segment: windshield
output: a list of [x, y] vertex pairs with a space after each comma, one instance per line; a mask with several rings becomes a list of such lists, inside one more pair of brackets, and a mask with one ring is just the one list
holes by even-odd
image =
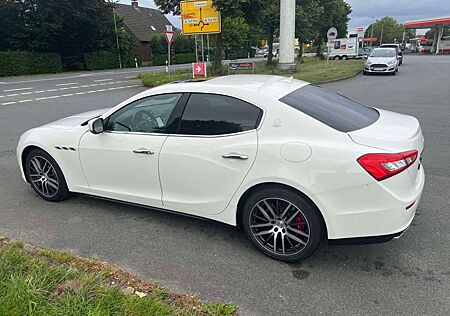
[[370, 55], [370, 57], [395, 57], [395, 50], [391, 49], [375, 49]]

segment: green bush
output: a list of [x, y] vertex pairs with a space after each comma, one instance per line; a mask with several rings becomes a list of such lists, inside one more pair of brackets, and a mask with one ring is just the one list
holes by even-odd
[[33, 74], [54, 73], [61, 72], [63, 69], [60, 55], [56, 53], [40, 53], [16, 51], [5, 51], [0, 53], [0, 76], [7, 76], [28, 75]]
[[110, 69], [119, 68], [119, 62], [117, 53], [106, 51], [98, 51], [96, 52], [87, 53], [83, 54], [85, 65], [87, 70], [93, 70]]
[[176, 64], [180, 64], [191, 63], [196, 61], [196, 58], [195, 53], [193, 54], [177, 54], [175, 57], [175, 62]]
[[152, 58], [152, 64], [153, 66], [157, 66], [166, 65], [167, 57], [167, 55], [153, 55]]

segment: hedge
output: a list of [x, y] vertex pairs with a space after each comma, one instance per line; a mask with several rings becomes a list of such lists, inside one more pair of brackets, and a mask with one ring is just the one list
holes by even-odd
[[95, 52], [87, 53], [83, 54], [85, 65], [87, 70], [93, 70], [110, 69], [119, 68], [119, 62], [117, 53], [110, 52], [106, 51], [99, 51]]
[[153, 66], [157, 66], [166, 65], [167, 57], [167, 55], [153, 55], [152, 58], [152, 64]]
[[196, 61], [196, 57], [195, 54], [177, 54], [175, 57], [175, 63], [178, 64], [182, 64], [194, 62]]
[[56, 53], [40, 53], [16, 51], [4, 51], [0, 53], [0, 76], [7, 76], [28, 75], [32, 74], [55, 73], [63, 71], [63, 68], [60, 55]]

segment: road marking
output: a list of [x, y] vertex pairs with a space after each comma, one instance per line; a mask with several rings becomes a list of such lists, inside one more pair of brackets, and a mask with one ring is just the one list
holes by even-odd
[[34, 92], [35, 94], [47, 92], [44, 90], [39, 90], [41, 91], [36, 91]]
[[9, 95], [6, 96], [9, 97], [20, 95], [18, 94], [11, 94]]
[[60, 95], [43, 97], [18, 101], [14, 101], [10, 102], [0, 103], [0, 105], [9, 105], [19, 103], [24, 103], [29, 102], [36, 101], [66, 97], [95, 93], [122, 89], [139, 87], [143, 87], [139, 84], [135, 84], [137, 85], [131, 85], [116, 87], [107, 88], [95, 90], [85, 91]]
[[75, 85], [79, 83], [77, 82], [73, 82], [75, 83], [69, 83], [57, 84], [54, 86], [60, 86]]
[[20, 93], [20, 95], [28, 95], [34, 93], [32, 92], [23, 92], [25, 93]]
[[114, 79], [100, 79], [98, 80], [94, 80], [94, 82], [100, 82], [107, 81], [111, 81]]
[[46, 92], [53, 92], [59, 90], [57, 89], [48, 89], [50, 90], [46, 90]]
[[13, 89], [3, 90], [3, 92], [11, 92], [16, 91], [29, 90], [34, 88], [32, 87], [29, 87], [25, 88], [21, 88]]

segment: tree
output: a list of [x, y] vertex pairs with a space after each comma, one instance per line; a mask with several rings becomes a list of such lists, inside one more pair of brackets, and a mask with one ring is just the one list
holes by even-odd
[[[40, 52], [58, 52], [64, 60], [73, 57], [81, 62], [83, 53], [101, 50], [107, 50], [111, 51], [116, 49], [115, 31], [113, 20], [113, 8], [115, 4], [108, 0], [0, 0], [0, 15], [2, 23], [2, 29], [0, 33], [5, 32], [5, 36], [0, 45], [2, 50], [20, 50]], [[123, 29], [120, 18], [118, 20], [118, 34], [121, 40], [121, 48], [130, 51], [132, 43]], [[7, 27], [3, 28], [6, 20]]]
[[303, 47], [303, 43], [311, 41], [319, 36], [319, 31], [317, 27], [320, 21], [321, 15], [322, 17], [324, 8], [320, 4], [318, 0], [297, 0], [296, 11], [296, 27], [295, 32], [296, 36], [299, 40], [300, 48], [299, 58], [302, 58]]
[[[425, 38], [429, 39], [430, 40], [434, 40], [435, 34], [439, 31], [436, 29], [431, 29], [425, 33]], [[444, 28], [443, 36], [450, 36], [450, 28]]]
[[[384, 17], [383, 19], [377, 20], [373, 23], [373, 37], [378, 38], [378, 43], [387, 43], [402, 42], [403, 36], [404, 31], [405, 33], [405, 41], [415, 37], [415, 31], [411, 29], [405, 29], [404, 25], [397, 22], [394, 18], [390, 17]], [[372, 24], [365, 30], [365, 37], [371, 37], [372, 33]]]
[[317, 22], [318, 35], [316, 39], [317, 51], [317, 55], [322, 55], [321, 44], [327, 41], [326, 35], [327, 31], [330, 27], [335, 27], [338, 31], [338, 36], [343, 37], [347, 35], [348, 29], [349, 16], [352, 11], [351, 7], [348, 3], [343, 0], [318, 0], [319, 3], [323, 10]]
[[261, 30], [265, 35], [267, 39], [269, 52], [268, 55], [268, 59], [267, 63], [270, 64], [273, 62], [273, 54], [272, 56], [274, 37], [279, 29], [280, 19], [280, 0], [260, 0], [258, 4], [256, 15], [255, 23]]

